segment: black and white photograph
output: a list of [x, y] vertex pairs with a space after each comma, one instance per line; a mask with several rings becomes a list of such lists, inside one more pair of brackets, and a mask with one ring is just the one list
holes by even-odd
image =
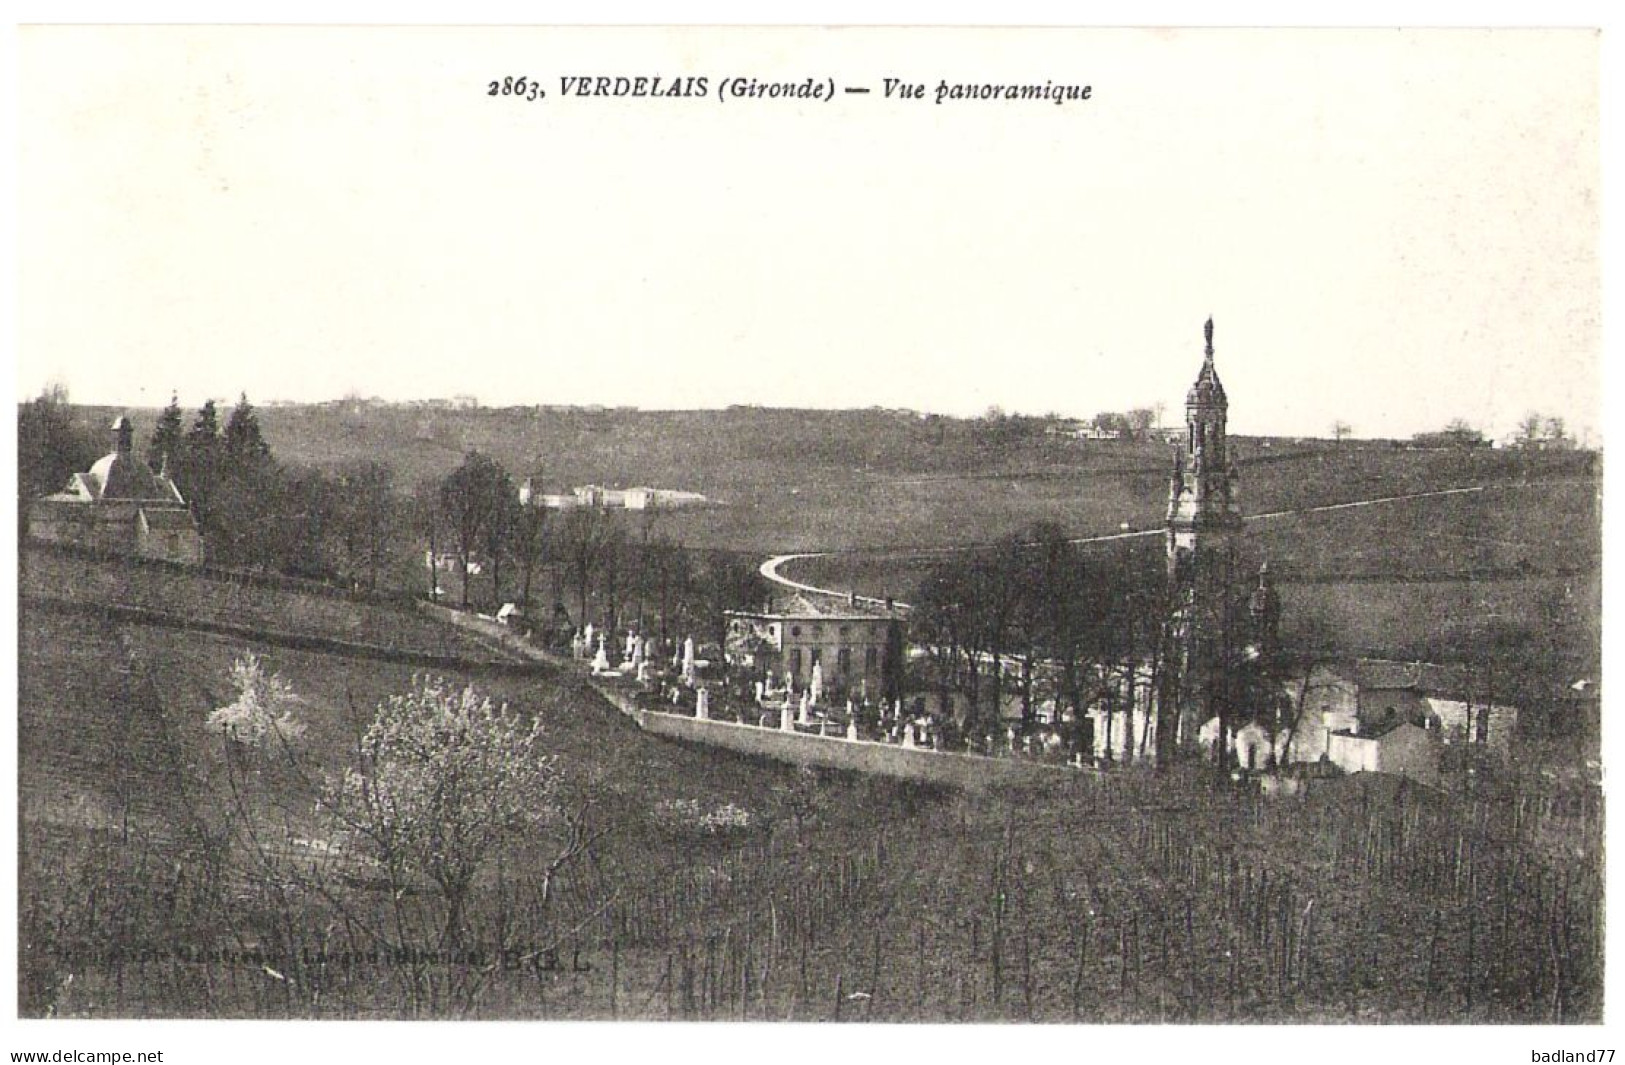
[[[1603, 32], [1594, 26], [1330, 28], [822, 25], [27, 24], [16, 27], [15, 510], [15, 988], [12, 1060], [180, 1062], [371, 1030], [401, 1061], [501, 1031], [532, 1057], [563, 1021], [579, 1054], [601, 1033], [748, 1042], [753, 1057], [847, 1024], [942, 1045], [1048, 1030], [1050, 1053], [1126, 1055], [1138, 1034], [1268, 1056], [1420, 1029], [1420, 1043], [1365, 1043], [1400, 1061], [1451, 1055], [1430, 1033], [1451, 1027], [1511, 1061], [1608, 1061], [1603, 716]], [[277, 1021], [251, 1029], [171, 1022]]]

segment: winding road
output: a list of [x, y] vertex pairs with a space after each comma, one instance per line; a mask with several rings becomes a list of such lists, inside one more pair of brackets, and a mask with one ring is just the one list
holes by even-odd
[[[1270, 512], [1245, 516], [1243, 521], [1252, 522], [1382, 505], [1408, 501], [1482, 492], [1489, 486], [1473, 486], [1387, 496], [1349, 502]], [[786, 563], [796, 560], [866, 552], [847, 550], [782, 554], [771, 557], [761, 564], [759, 571], [764, 578], [784, 588], [808, 593], [845, 597], [848, 593], [795, 581], [779, 573], [779, 568]], [[1163, 535], [1165, 529], [1159, 527], [1077, 538], [1069, 542], [1076, 544], [1091, 544]], [[905, 553], [902, 557], [918, 557], [962, 552], [973, 548], [948, 546]], [[879, 605], [882, 601], [875, 597], [858, 596], [859, 601]], [[909, 604], [893, 601], [896, 607], [909, 610]]]

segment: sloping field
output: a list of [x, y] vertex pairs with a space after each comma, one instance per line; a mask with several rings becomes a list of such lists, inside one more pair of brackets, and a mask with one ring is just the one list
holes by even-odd
[[172, 747], [152, 694], [128, 659], [126, 637], [116, 627], [88, 618], [25, 608], [19, 619], [21, 659], [18, 726], [19, 814], [26, 821], [173, 837], [191, 814]]
[[471, 637], [417, 613], [409, 605], [347, 596], [324, 589], [310, 591], [291, 582], [237, 580], [225, 573], [118, 559], [98, 559], [75, 553], [31, 547], [22, 552], [19, 587], [23, 597], [133, 607], [176, 618], [297, 636], [321, 637], [392, 651], [493, 661], [504, 657]]
[[[858, 778], [799, 773], [746, 758], [650, 738], [568, 678], [473, 677], [486, 691], [542, 721], [570, 795], [592, 795], [605, 835], [540, 897], [537, 877], [556, 843], [544, 830], [485, 871], [469, 915], [468, 946], [494, 951], [501, 964], [401, 960], [366, 932], [379, 917], [386, 941], [436, 947], [433, 892], [386, 898], [364, 882], [319, 879], [308, 847], [315, 782], [347, 765], [353, 732], [375, 703], [411, 681], [409, 667], [138, 626], [127, 627], [128, 647], [153, 677], [154, 717], [119, 718], [130, 689], [106, 663], [123, 649], [117, 631], [31, 611], [24, 618], [20, 1007], [23, 1014], [237, 1016], [1138, 1021], [1595, 1019], [1601, 1011], [1601, 883], [1583, 856], [1554, 867], [1517, 848], [1519, 818], [1497, 807], [1458, 812], [1432, 796], [1347, 784], [1283, 806], [1214, 785], [1210, 775], [1079, 777], [1058, 788], [961, 796]], [[231, 694], [224, 673], [242, 651], [253, 650], [299, 694], [301, 773], [250, 756], [231, 762], [202, 720]], [[144, 830], [191, 816], [221, 833], [220, 872]], [[119, 778], [139, 818], [127, 836], [109, 824]], [[79, 845], [58, 830], [82, 815]]]

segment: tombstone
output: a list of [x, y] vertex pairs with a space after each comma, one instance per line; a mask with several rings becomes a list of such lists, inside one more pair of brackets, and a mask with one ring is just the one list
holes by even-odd
[[591, 667], [594, 674], [605, 673], [611, 671], [605, 648], [603, 635], [600, 633], [597, 648]]
[[585, 646], [589, 652], [595, 645], [594, 641], [595, 631], [594, 626], [589, 622], [585, 627], [583, 637]]
[[902, 727], [902, 746], [911, 749], [915, 748], [914, 727], [913, 722], [909, 721], [904, 723]]
[[708, 688], [702, 687], [697, 690], [696, 705], [696, 718], [702, 720], [709, 720], [708, 692]]
[[809, 709], [811, 701], [811, 692], [804, 692], [799, 704], [798, 723], [806, 726], [809, 722]]
[[846, 740], [857, 742], [859, 738], [858, 729], [855, 717], [849, 717], [846, 729]]
[[780, 730], [790, 732], [794, 731], [794, 727], [790, 703], [787, 699], [781, 708], [780, 715]]
[[765, 685], [763, 681], [757, 680], [754, 687], [755, 693], [755, 701], [759, 704], [763, 702], [765, 695]]
[[648, 666], [646, 661], [640, 661], [637, 663], [636, 678], [640, 684], [648, 684]]
[[823, 674], [821, 662], [813, 662], [809, 686], [811, 703], [817, 704], [823, 694]]
[[691, 685], [695, 679], [695, 663], [694, 642], [691, 636], [684, 639], [682, 651], [681, 666], [683, 679]]

